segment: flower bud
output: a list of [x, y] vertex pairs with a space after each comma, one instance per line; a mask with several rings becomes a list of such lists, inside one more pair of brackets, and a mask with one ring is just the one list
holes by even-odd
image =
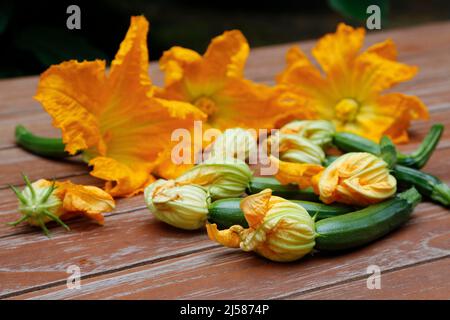
[[335, 127], [331, 122], [324, 120], [296, 120], [298, 121], [293, 121], [283, 126], [280, 130], [281, 133], [286, 134], [295, 134], [301, 137], [308, 139], [315, 144], [321, 147], [326, 147], [331, 143], [333, 136], [335, 132]]
[[314, 221], [305, 209], [299, 205], [279, 197], [273, 196], [269, 188], [257, 194], [244, 198], [241, 203], [241, 208], [249, 225], [248, 229], [238, 226], [233, 226], [229, 229], [225, 230], [218, 230], [215, 224], [207, 225], [207, 229], [209, 238], [229, 247], [235, 247], [239, 246], [243, 251], [253, 251], [273, 261], [285, 262], [297, 260], [312, 251], [315, 244], [315, 240], [316, 234]]
[[240, 128], [232, 128], [224, 131], [209, 147], [209, 159], [213, 158], [217, 159], [236, 158], [240, 159], [244, 161], [249, 158], [250, 154], [255, 154], [257, 151], [257, 142], [255, 136], [248, 130]]
[[325, 159], [325, 154], [320, 146], [316, 145], [308, 139], [294, 134], [285, 134], [279, 133], [272, 136], [269, 141], [271, 145], [278, 142], [279, 155], [279, 159], [284, 161], [298, 163], [321, 164]]
[[242, 195], [247, 187], [252, 177], [252, 173], [249, 167], [244, 161], [237, 159], [226, 159], [220, 160], [212, 158], [187, 171], [175, 180], [178, 185], [195, 184], [206, 188], [214, 200], [225, 198], [238, 197]]
[[342, 155], [328, 166], [320, 175], [313, 179], [314, 188], [324, 203], [338, 202], [363, 206], [373, 204], [384, 200], [394, 195], [396, 191], [396, 180], [389, 172], [387, 163], [378, 157], [368, 153], [359, 153], [353, 152]]
[[174, 180], [169, 180], [159, 179], [147, 187], [144, 192], [145, 201], [148, 207], [155, 217], [159, 220], [178, 228], [189, 230], [193, 230], [201, 228], [205, 223], [208, 212], [209, 198], [206, 190], [199, 186], [193, 185], [177, 185]]

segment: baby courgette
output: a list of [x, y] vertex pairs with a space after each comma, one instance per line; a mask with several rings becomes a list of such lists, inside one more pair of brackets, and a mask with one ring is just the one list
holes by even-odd
[[273, 177], [253, 177], [250, 182], [248, 187], [246, 191], [247, 194], [254, 194], [258, 193], [267, 188], [271, 189], [273, 195], [282, 197], [286, 199], [291, 199], [311, 201], [318, 201], [319, 199], [318, 195], [315, 194], [312, 188], [299, 189], [297, 185], [289, 184], [291, 185], [282, 185], [278, 180]]
[[316, 231], [318, 234], [315, 248], [319, 250], [329, 251], [333, 251], [354, 248], [371, 242], [385, 235], [407, 221], [416, 205], [421, 201], [421, 195], [414, 187], [404, 192], [397, 194], [394, 198], [365, 208], [357, 211], [334, 217], [324, 219], [316, 223]]
[[[231, 198], [214, 201], [209, 207], [208, 212], [209, 210], [208, 218], [209, 222], [217, 224], [220, 229], [228, 228], [234, 225], [240, 225], [244, 227], [248, 227], [248, 225], [240, 206], [241, 198]], [[351, 206], [341, 205], [342, 204], [324, 205], [326, 204], [307, 201], [291, 200], [291, 201], [300, 205], [312, 216], [315, 216], [316, 221], [319, 220], [344, 214], [354, 210]]]
[[[418, 148], [410, 154], [403, 154], [397, 151], [397, 164], [403, 165], [408, 167], [421, 169], [426, 164], [434, 151], [440, 139], [444, 129], [443, 124], [434, 124]], [[370, 140], [355, 134], [346, 132], [336, 132], [333, 138], [333, 144], [339, 149], [345, 152], [367, 152], [376, 155], [380, 155], [380, 146], [376, 143]]]

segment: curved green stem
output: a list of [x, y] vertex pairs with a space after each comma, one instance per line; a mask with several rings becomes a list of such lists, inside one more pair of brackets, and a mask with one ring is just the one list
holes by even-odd
[[21, 125], [17, 125], [15, 131], [16, 143], [24, 149], [38, 155], [46, 157], [55, 158], [63, 158], [73, 156], [65, 151], [65, 145], [61, 138], [49, 138], [37, 136], [32, 133], [23, 126]]

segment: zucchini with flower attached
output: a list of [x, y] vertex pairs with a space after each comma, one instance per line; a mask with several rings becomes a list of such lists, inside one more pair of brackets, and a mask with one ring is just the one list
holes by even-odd
[[[436, 147], [440, 139], [444, 129], [443, 124], [434, 124], [418, 148], [413, 152], [409, 154], [403, 154], [397, 151], [397, 164], [420, 169], [426, 164]], [[370, 140], [355, 134], [346, 132], [338, 132], [334, 134], [333, 143], [337, 148], [345, 152], [366, 152], [378, 155], [380, 154], [380, 146], [376, 143]]]
[[249, 195], [258, 193], [266, 189], [271, 189], [273, 195], [282, 197], [288, 199], [302, 200], [309, 201], [318, 201], [319, 199], [318, 195], [316, 195], [311, 187], [303, 189], [299, 189], [298, 185], [290, 184], [281, 184], [276, 178], [272, 177], [253, 177], [250, 181], [246, 191]]
[[[220, 229], [228, 228], [234, 225], [240, 225], [244, 227], [248, 227], [248, 225], [243, 212], [240, 207], [242, 198], [230, 198], [228, 199], [224, 199], [218, 200], [209, 205], [208, 210], [208, 222], [217, 224]], [[311, 216], [315, 217], [315, 220], [319, 220], [344, 214], [353, 211], [354, 207], [339, 204], [327, 205], [322, 203], [296, 200], [290, 200], [290, 201], [303, 207]]]

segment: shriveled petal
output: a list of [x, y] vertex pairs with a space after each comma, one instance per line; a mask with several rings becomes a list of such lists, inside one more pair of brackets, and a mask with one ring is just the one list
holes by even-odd
[[321, 38], [313, 49], [312, 54], [319, 63], [325, 72], [329, 72], [334, 69], [335, 70], [339, 69], [344, 71], [350, 65], [359, 52], [363, 44], [365, 32], [363, 28], [354, 29], [353, 27], [340, 23], [338, 26], [336, 33], [328, 34]]
[[242, 200], [240, 206], [250, 227], [256, 229], [263, 221], [266, 215], [269, 208], [269, 204], [272, 194], [272, 189], [266, 189], [258, 193], [247, 197]]
[[291, 183], [296, 184], [302, 189], [312, 186], [312, 178], [317, 174], [323, 171], [325, 169], [321, 165], [313, 164], [298, 163], [294, 163], [282, 161], [272, 156], [270, 158], [271, 162], [277, 166], [278, 170], [275, 176], [282, 184], [289, 184]]
[[112, 158], [102, 157], [97, 157], [88, 162], [95, 168], [91, 171], [91, 175], [107, 181], [105, 189], [110, 195], [114, 196], [127, 197], [132, 196], [143, 191], [146, 186], [155, 180], [153, 176], [150, 174], [152, 167], [145, 163], [135, 163], [129, 166]]
[[218, 230], [218, 229], [216, 224], [208, 224], [207, 222], [206, 226], [207, 232], [210, 239], [223, 245], [230, 248], [240, 248], [240, 242], [239, 229], [244, 229], [240, 226], [233, 226], [229, 229], [223, 230]]
[[97, 187], [91, 186], [76, 185], [68, 181], [56, 184], [58, 188], [63, 190], [64, 195], [62, 200], [63, 202], [63, 210], [66, 212], [71, 212], [82, 213], [92, 219], [97, 221], [100, 225], [104, 223], [104, 218], [102, 213], [112, 211], [115, 207], [115, 203], [110, 194]]
[[72, 60], [51, 67], [41, 75], [36, 94], [34, 98], [40, 102], [53, 119], [53, 125], [62, 130], [62, 137], [68, 152], [73, 154], [80, 150], [84, 150], [90, 147], [97, 147], [101, 141], [98, 119], [97, 117], [102, 111], [104, 107], [103, 103], [105, 86], [105, 62], [98, 60], [90, 62], [79, 62]]

